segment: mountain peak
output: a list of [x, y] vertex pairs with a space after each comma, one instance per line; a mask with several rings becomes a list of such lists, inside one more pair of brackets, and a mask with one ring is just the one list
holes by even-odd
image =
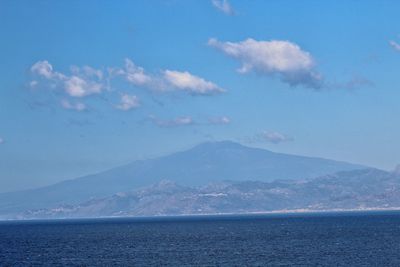
[[[318, 158], [305, 157], [273, 152], [258, 148], [248, 147], [232, 141], [219, 141], [200, 144], [188, 150], [153, 159], [136, 161], [107, 171], [71, 180], [50, 186], [24, 192], [18, 192], [0, 195], [0, 214], [12, 211], [36, 208], [44, 208], [62, 203], [69, 203], [73, 204], [94, 197], [104, 197], [120, 192], [125, 192], [155, 184], [159, 187], [161, 191], [175, 192], [176, 184], [184, 186], [203, 186], [208, 183], [223, 181], [253, 181], [270, 182], [276, 180], [305, 180], [341, 171], [354, 170], [364, 167], [357, 165]], [[173, 182], [161, 181], [167, 179]]]

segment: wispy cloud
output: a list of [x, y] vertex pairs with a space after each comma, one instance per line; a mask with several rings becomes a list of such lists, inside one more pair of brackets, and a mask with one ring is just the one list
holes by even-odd
[[250, 38], [240, 42], [221, 42], [216, 39], [212, 38], [208, 40], [209, 45], [221, 51], [227, 55], [240, 61], [242, 65], [238, 70], [239, 73], [246, 73], [253, 71], [271, 76], [279, 76], [282, 81], [292, 86], [296, 86], [301, 85], [309, 88], [318, 89], [322, 87], [323, 83], [323, 78], [315, 69], [315, 62], [310, 53], [300, 48], [297, 44], [287, 41], [274, 40], [270, 41], [258, 41]]
[[160, 119], [154, 116], [155, 115], [150, 115], [148, 118], [156, 125], [160, 127], [172, 127], [196, 125], [198, 126], [215, 125], [215, 126], [222, 125], [226, 125], [230, 123], [232, 121], [226, 116], [218, 116], [210, 117], [206, 120], [196, 120], [194, 119], [190, 116], [182, 116], [172, 119], [166, 120]]
[[4, 143], [5, 142], [3, 138], [1, 136], [0, 138], [0, 145]]
[[208, 119], [208, 123], [214, 125], [225, 125], [230, 123], [231, 122], [230, 118], [229, 118], [226, 116], [221, 116], [219, 117], [212, 117]]
[[61, 106], [65, 109], [68, 109], [78, 111], [85, 111], [87, 108], [85, 104], [81, 102], [76, 102], [72, 103], [68, 100], [67, 99], [63, 99], [61, 102]]
[[400, 53], [400, 44], [394, 41], [389, 41], [390, 46], [397, 51], [399, 51]]
[[169, 120], [163, 120], [159, 119], [154, 116], [149, 116], [149, 119], [156, 125], [160, 127], [167, 127], [165, 128], [174, 127], [187, 126], [195, 124], [194, 120], [189, 116], [183, 116], [179, 117]]
[[348, 81], [344, 82], [335, 82], [327, 84], [327, 87], [334, 89], [337, 88], [341, 88], [351, 90], [368, 87], [374, 87], [375, 85], [375, 83], [371, 80], [365, 77], [358, 75], [353, 75]]
[[266, 142], [274, 144], [278, 144], [286, 142], [294, 141], [294, 138], [283, 133], [275, 131], [271, 131], [267, 130], [269, 131], [263, 131], [252, 136], [243, 138], [240, 138], [240, 141], [243, 141], [249, 143], [261, 143]]
[[68, 122], [69, 125], [77, 126], [79, 127], [83, 127], [88, 126], [94, 124], [94, 123], [87, 119], [69, 119]]
[[116, 105], [116, 108], [121, 110], [126, 111], [136, 108], [140, 106], [139, 98], [135, 95], [123, 94], [121, 95], [120, 104]]
[[294, 141], [293, 140], [293, 138], [282, 133], [274, 131], [265, 131], [260, 134], [259, 135], [259, 139], [262, 141], [271, 142], [269, 143], [278, 144], [284, 142]]
[[224, 13], [228, 15], [233, 15], [234, 13], [234, 11], [231, 5], [228, 1], [229, 0], [211, 0], [212, 5], [219, 10]]
[[38, 85], [38, 81], [34, 80], [29, 82], [29, 86], [30, 88], [34, 88]]

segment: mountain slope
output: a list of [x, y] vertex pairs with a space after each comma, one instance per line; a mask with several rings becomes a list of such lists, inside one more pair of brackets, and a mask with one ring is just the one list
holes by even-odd
[[185, 186], [196, 186], [224, 180], [238, 181], [253, 180], [268, 182], [278, 179], [307, 179], [340, 171], [359, 169], [365, 167], [357, 165], [325, 159], [299, 156], [277, 153], [262, 149], [246, 147], [231, 141], [205, 143], [188, 150], [153, 159], [136, 161], [130, 164], [116, 168], [100, 173], [62, 182], [57, 184], [37, 189], [11, 193], [0, 194], [0, 214], [9, 213], [30, 209], [46, 208], [62, 204], [75, 204], [93, 198], [108, 196], [115, 193], [129, 191], [167, 179]]
[[116, 194], [109, 197], [95, 199], [76, 205], [61, 206], [54, 209], [34, 210], [20, 214], [18, 218], [61, 218], [123, 216], [143, 216], [166, 215], [239, 213], [264, 212], [291, 210], [347, 210], [352, 209], [356, 210], [400, 208], [400, 176], [374, 169], [365, 169], [353, 171], [341, 172], [305, 181], [278, 181], [265, 183], [257, 181], [227, 182], [213, 183], [203, 187], [193, 188], [179, 185], [170, 181], [163, 181], [151, 186], [129, 192]]

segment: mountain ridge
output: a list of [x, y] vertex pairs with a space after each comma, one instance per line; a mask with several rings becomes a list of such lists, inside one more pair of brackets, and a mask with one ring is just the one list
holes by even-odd
[[39, 208], [45, 208], [62, 204], [75, 204], [89, 199], [107, 196], [119, 192], [127, 191], [155, 183], [162, 180], [172, 180], [184, 186], [195, 186], [223, 180], [241, 181], [248, 180], [257, 180], [267, 182], [278, 179], [307, 179], [335, 172], [365, 168], [365, 166], [318, 158], [308, 157], [278, 153], [263, 149], [249, 147], [230, 141], [202, 143], [187, 150], [156, 158], [145, 160], [140, 160], [102, 172], [65, 181], [45, 187], [24, 191], [0, 194], [0, 213]]
[[52, 209], [31, 210], [18, 215], [18, 219], [47, 218], [112, 217], [147, 216], [203, 215], [208, 214], [238, 214], [263, 213], [289, 211], [370, 210], [400, 209], [400, 176], [387, 172], [375, 169], [363, 169], [365, 170], [345, 171], [304, 181], [277, 181], [271, 182], [249, 181], [230, 181], [220, 182], [199, 187], [189, 187], [180, 185], [172, 181], [164, 180], [152, 185], [128, 192], [122, 192], [103, 198], [94, 199], [75, 205], [60, 206]]

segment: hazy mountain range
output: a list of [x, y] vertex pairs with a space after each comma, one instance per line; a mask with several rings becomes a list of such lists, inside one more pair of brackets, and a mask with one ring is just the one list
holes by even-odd
[[[257, 148], [248, 147], [229, 141], [204, 143], [185, 151], [153, 159], [136, 161], [130, 164], [99, 173], [32, 190], [0, 194], [0, 218], [21, 217], [76, 217], [175, 214], [222, 213], [229, 212], [235, 213], [307, 208], [320, 209], [331, 209], [336, 207], [389, 206], [397, 205], [395, 196], [389, 197], [388, 192], [397, 192], [397, 175], [359, 165], [325, 159], [284, 154]], [[380, 203], [379, 196], [384, 196]]]
[[188, 214], [253, 213], [261, 212], [307, 210], [317, 211], [336, 210], [346, 210], [387, 209], [400, 207], [400, 176], [374, 169], [365, 169], [353, 171], [341, 172], [305, 181], [286, 181], [264, 182], [255, 181], [235, 182], [226, 182], [212, 183], [206, 186], [193, 188], [179, 185], [170, 181], [162, 181], [151, 186], [129, 192], [119, 193], [103, 198], [94, 199], [75, 205], [64, 205], [51, 209], [32, 210], [21, 214], [19, 218], [63, 218], [86, 217], [121, 216], [183, 215]]

